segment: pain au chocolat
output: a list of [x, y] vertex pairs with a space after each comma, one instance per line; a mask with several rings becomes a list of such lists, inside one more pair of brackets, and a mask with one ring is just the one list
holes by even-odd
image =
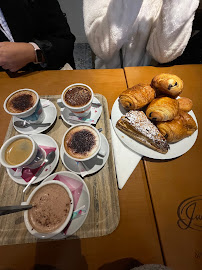
[[173, 119], [178, 113], [179, 109], [179, 105], [178, 100], [167, 97], [160, 97], [162, 98], [157, 98], [152, 101], [148, 106], [146, 110], [146, 114], [149, 119], [153, 121], [169, 121]]
[[163, 154], [167, 153], [169, 146], [166, 140], [163, 135], [162, 135], [154, 124], [148, 119], [143, 111], [136, 111], [132, 110], [128, 112], [127, 112], [125, 116], [123, 116], [117, 121], [116, 126], [117, 128], [130, 137], [135, 140], [149, 147], [154, 150], [159, 152]]
[[163, 122], [158, 122], [157, 125], [158, 128], [161, 133], [166, 139], [169, 143], [175, 143], [187, 137], [192, 135], [197, 129], [197, 127], [196, 123], [192, 117], [192, 116], [188, 114], [188, 113], [181, 110], [180, 110], [178, 115], [171, 121]]
[[153, 78], [151, 83], [151, 87], [152, 87], [155, 89], [158, 96], [164, 95], [167, 96], [174, 98], [175, 98], [181, 94], [183, 87], [183, 81], [177, 76], [173, 74], [165, 73], [161, 73]]
[[150, 103], [155, 97], [155, 91], [149, 84], [145, 84], [139, 83], [141, 84], [134, 85], [133, 87], [129, 88], [121, 93], [119, 97], [119, 100], [121, 104], [127, 111], [132, 110], [136, 110], [141, 108]]

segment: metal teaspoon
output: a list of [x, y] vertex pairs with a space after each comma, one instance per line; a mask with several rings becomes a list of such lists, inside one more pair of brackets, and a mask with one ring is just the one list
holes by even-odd
[[24, 121], [15, 121], [14, 124], [16, 127], [21, 128], [26, 128], [31, 126], [32, 127], [45, 127], [50, 126], [51, 123], [39, 123], [41, 124], [35, 123], [31, 123]]
[[31, 179], [23, 190], [23, 192], [24, 194], [27, 189], [36, 179], [41, 173], [43, 170], [47, 165], [52, 163], [55, 157], [55, 151], [51, 151], [53, 152], [48, 153], [48, 155], [47, 155], [41, 168], [37, 171], [36, 175], [31, 178], [33, 179]]
[[0, 216], [9, 214], [21, 211], [27, 210], [32, 208], [32, 205], [17, 205], [15, 206], [6, 206], [0, 207]]

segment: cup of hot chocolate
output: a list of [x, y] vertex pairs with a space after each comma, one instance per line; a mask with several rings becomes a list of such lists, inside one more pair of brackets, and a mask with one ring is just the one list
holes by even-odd
[[91, 110], [92, 102], [94, 95], [92, 90], [88, 85], [80, 83], [77, 83], [70, 85], [63, 90], [61, 97], [57, 102], [60, 107], [65, 107], [69, 109], [73, 114], [79, 117], [85, 117], [89, 114]]
[[30, 123], [40, 123], [44, 120], [45, 116], [38, 93], [34, 90], [25, 88], [26, 89], [20, 89], [10, 94], [6, 99], [4, 103], [4, 110], [9, 114], [13, 116], [15, 116]]
[[97, 155], [105, 156], [106, 152], [102, 147], [101, 143], [101, 139], [99, 131], [94, 127], [90, 125], [86, 124], [78, 124], [69, 128], [64, 135], [62, 140], [62, 144], [64, 149], [65, 154], [72, 159], [76, 161], [86, 161], [90, 159], [91, 159]]
[[12, 137], [5, 142], [2, 146], [0, 150], [0, 162], [4, 167], [9, 168], [14, 168], [12, 169], [19, 168], [27, 167], [30, 168], [36, 168], [40, 166], [43, 162], [45, 157], [41, 151], [42, 151], [37, 144], [30, 136], [21, 134], [22, 135], [17, 135]]
[[24, 216], [25, 224], [29, 232], [33, 235], [38, 238], [45, 239], [51, 238], [58, 234], [66, 227], [70, 220], [73, 212], [73, 197], [71, 192], [67, 186], [63, 183], [59, 181], [53, 180], [42, 182], [39, 186], [34, 189], [28, 198], [27, 202], [21, 203], [24, 205], [28, 204], [33, 206], [32, 208], [24, 212]]

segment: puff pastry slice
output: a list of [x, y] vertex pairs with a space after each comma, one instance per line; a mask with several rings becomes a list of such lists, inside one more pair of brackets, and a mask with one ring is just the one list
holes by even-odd
[[116, 126], [117, 128], [130, 137], [135, 140], [154, 150], [164, 154], [168, 152], [169, 146], [166, 140], [163, 135], [162, 135], [154, 124], [148, 119], [143, 111], [135, 111], [131, 110], [124, 116], [123, 116], [117, 121]]

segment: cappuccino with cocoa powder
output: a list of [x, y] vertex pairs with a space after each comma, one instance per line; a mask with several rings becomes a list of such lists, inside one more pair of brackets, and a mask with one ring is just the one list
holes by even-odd
[[92, 127], [85, 125], [78, 125], [80, 126], [76, 126], [69, 131], [66, 135], [64, 139], [64, 146], [65, 150], [72, 158], [77, 159], [84, 159], [88, 158], [92, 156], [97, 152], [100, 145], [99, 135], [97, 133]]
[[65, 102], [68, 106], [75, 107], [81, 107], [87, 104], [88, 104], [91, 99], [92, 95], [91, 91], [86, 87], [79, 85], [71, 87], [65, 91], [63, 98]]
[[6, 106], [7, 110], [11, 113], [21, 113], [26, 111], [30, 109], [34, 106], [37, 101], [37, 97], [35, 93], [31, 91], [27, 90], [24, 90], [16, 92], [7, 100]]

